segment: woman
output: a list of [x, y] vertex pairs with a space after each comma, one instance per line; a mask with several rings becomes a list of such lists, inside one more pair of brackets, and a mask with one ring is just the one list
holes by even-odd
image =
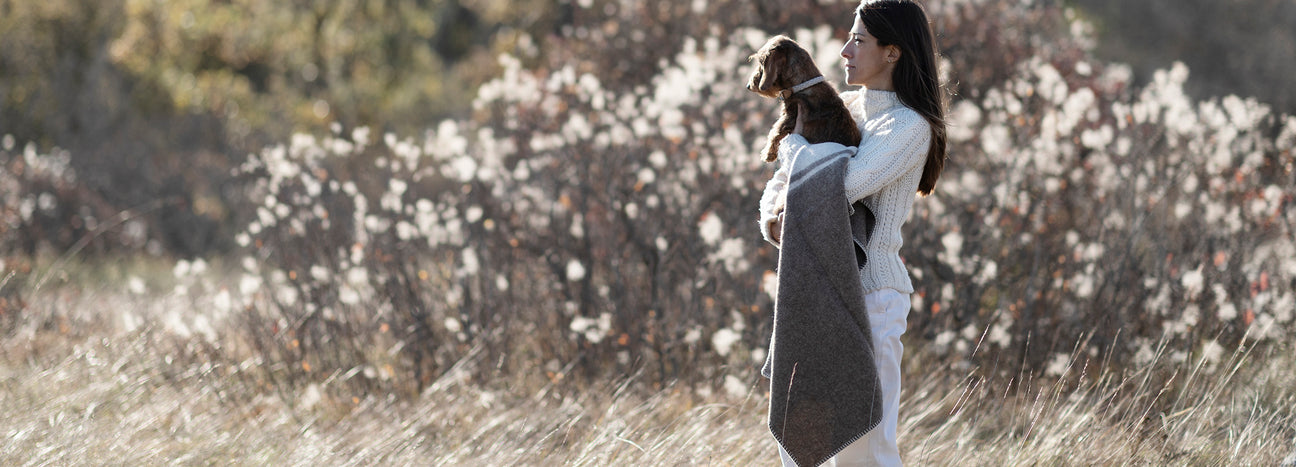
[[[860, 270], [875, 350], [876, 364], [882, 385], [884, 416], [878, 427], [837, 454], [827, 465], [901, 465], [897, 443], [897, 427], [900, 385], [901, 337], [905, 330], [913, 286], [898, 252], [902, 244], [901, 228], [911, 212], [917, 194], [930, 195], [946, 160], [946, 137], [942, 91], [938, 79], [934, 38], [924, 9], [910, 0], [864, 0], [857, 9], [849, 38], [841, 51], [848, 85], [864, 86], [862, 90], [841, 93], [864, 136], [855, 156], [848, 162], [844, 188], [851, 203], [862, 200], [876, 218], [868, 244], [862, 246], [868, 260]], [[782, 141], [779, 151], [781, 166], [768, 183], [761, 199], [761, 229], [765, 239], [779, 247], [782, 217], [780, 201], [788, 181], [788, 162], [804, 151], [828, 151], [824, 146], [808, 144], [799, 134], [799, 129]], [[794, 465], [788, 455], [780, 450], [784, 465]]]

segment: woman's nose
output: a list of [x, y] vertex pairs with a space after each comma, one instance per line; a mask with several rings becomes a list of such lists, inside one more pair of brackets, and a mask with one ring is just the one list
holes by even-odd
[[841, 57], [848, 59], [852, 58], [852, 54], [849, 53], [849, 43], [842, 47], [840, 54]]

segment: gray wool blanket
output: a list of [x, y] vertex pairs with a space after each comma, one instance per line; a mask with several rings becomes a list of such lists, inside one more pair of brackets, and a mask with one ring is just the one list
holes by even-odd
[[874, 358], [871, 335], [858, 268], [865, 259], [854, 242], [859, 237], [866, 239], [872, 216], [860, 202], [852, 208], [844, 192], [844, 175], [847, 161], [855, 151], [845, 150], [818, 158], [805, 151], [791, 165], [778, 264], [778, 279], [773, 330], [767, 362], [761, 373], [771, 379], [769, 426], [775, 438], [799, 466], [818, 466], [873, 429], [882, 417], [881, 389]]

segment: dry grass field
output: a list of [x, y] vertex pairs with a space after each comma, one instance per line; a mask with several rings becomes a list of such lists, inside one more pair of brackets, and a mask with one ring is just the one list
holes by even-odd
[[[0, 404], [7, 408], [0, 418], [0, 465], [777, 465], [776, 447], [763, 424], [767, 404], [764, 380], [732, 377], [723, 382], [652, 386], [632, 375], [589, 382], [504, 373], [484, 383], [470, 377], [488, 363], [470, 355], [418, 395], [360, 394], [333, 383], [347, 376], [335, 374], [319, 383], [275, 381], [275, 364], [241, 352], [238, 319], [196, 320], [196, 297], [101, 286], [80, 288], [63, 285], [40, 290], [16, 328], [0, 341]], [[901, 449], [910, 465], [1291, 465], [1296, 427], [1296, 364], [1290, 346], [1261, 350], [1245, 347], [1218, 355], [1196, 355], [1176, 363], [1160, 348], [1151, 365], [1119, 373], [1082, 368], [1090, 359], [1072, 359], [1061, 378], [1037, 378], [1025, 373], [1006, 382], [981, 378], [977, 369], [928, 364], [929, 350], [910, 347], [901, 416]]]

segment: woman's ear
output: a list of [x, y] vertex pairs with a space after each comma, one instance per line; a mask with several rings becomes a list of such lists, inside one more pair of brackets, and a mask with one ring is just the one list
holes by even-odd
[[902, 52], [898, 46], [893, 44], [893, 45], [886, 46], [887, 50], [886, 55], [886, 59], [888, 63], [893, 63], [898, 62], [901, 56]]

